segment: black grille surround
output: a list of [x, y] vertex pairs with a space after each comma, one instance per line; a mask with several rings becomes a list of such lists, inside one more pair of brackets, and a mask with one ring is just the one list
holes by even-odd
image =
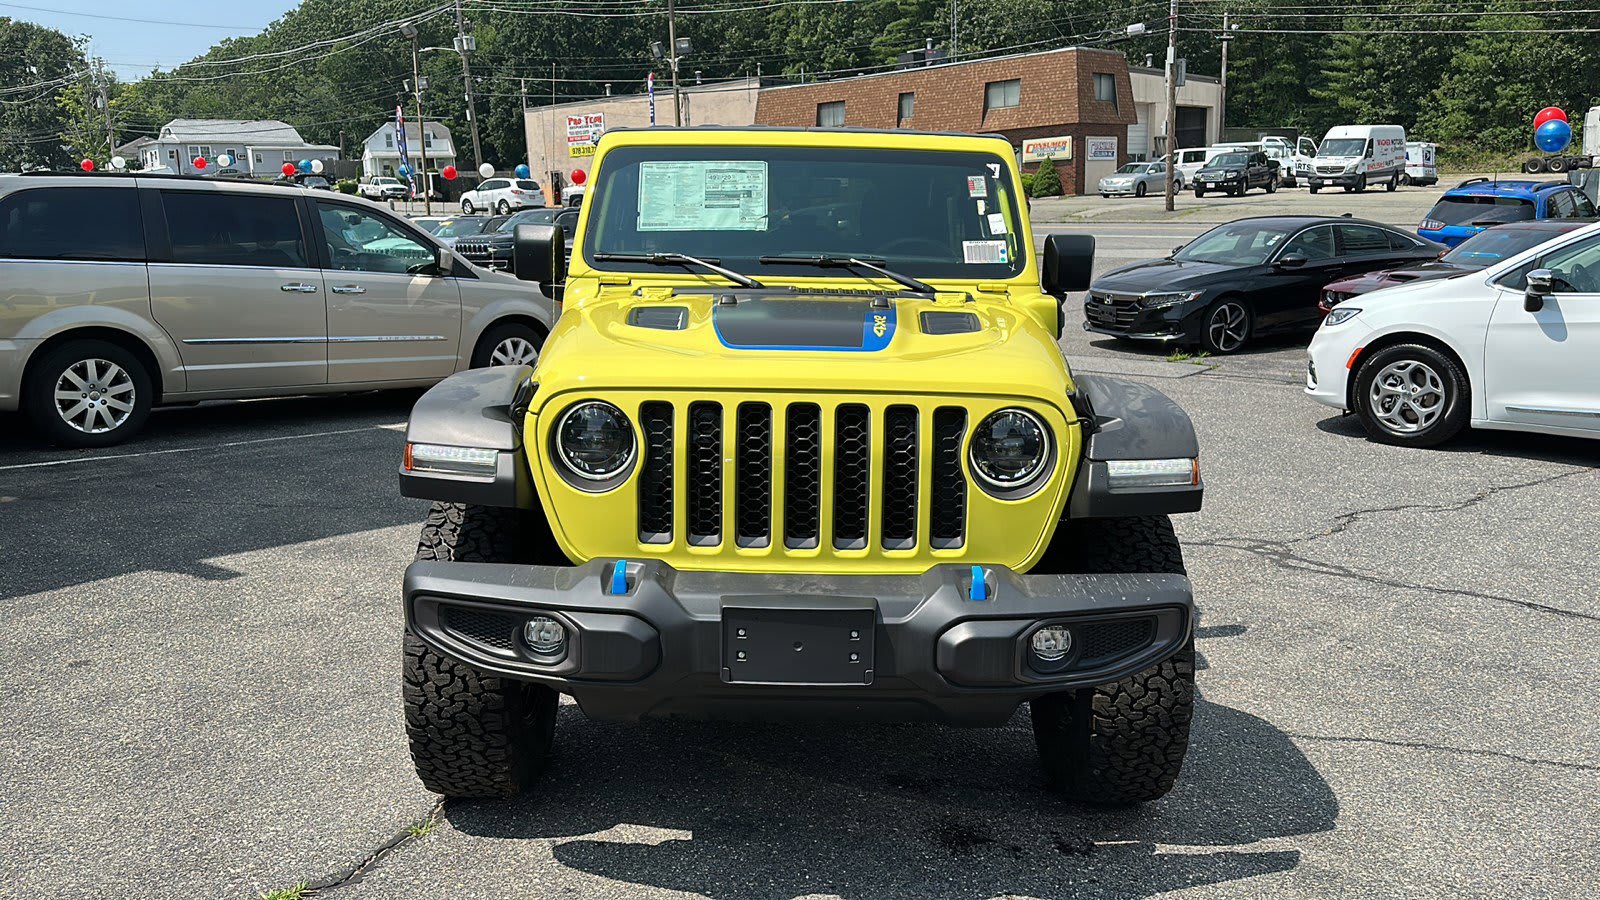
[[1082, 667], [1092, 667], [1109, 663], [1143, 649], [1151, 642], [1156, 624], [1153, 619], [1143, 617], [1088, 623], [1079, 629], [1080, 645], [1077, 666]]
[[845, 404], [837, 408], [835, 415], [833, 483], [833, 545], [837, 550], [862, 550], [867, 546], [872, 427], [869, 409], [861, 404]]
[[520, 621], [511, 615], [450, 605], [444, 609], [442, 618], [445, 629], [463, 638], [509, 652], [514, 647], [515, 633]]
[[934, 549], [951, 549], [960, 547], [964, 544], [967, 500], [967, 485], [961, 461], [967, 424], [967, 411], [957, 407], [941, 407], [935, 411], [933, 418], [933, 442], [931, 468], [930, 543]]
[[1085, 318], [1094, 327], [1125, 331], [1131, 329], [1140, 311], [1138, 299], [1132, 296], [1092, 291], [1085, 296], [1084, 306]]
[[785, 437], [786, 443], [784, 525], [785, 545], [793, 550], [816, 547], [820, 539], [820, 492], [821, 486], [822, 438], [820, 406], [809, 403], [795, 403], [787, 408]]
[[689, 406], [686, 484], [689, 544], [697, 546], [712, 546], [720, 543], [722, 528], [722, 406], [713, 402], [695, 402]]
[[640, 424], [644, 439], [638, 490], [638, 515], [639, 539], [641, 543], [668, 543], [672, 540], [673, 518], [673, 440], [674, 436], [673, 407], [668, 402], [650, 401], [640, 406]]
[[919, 467], [918, 410], [914, 406], [897, 405], [888, 407], [884, 415], [881, 542], [884, 549], [901, 550], [915, 547], [917, 538]]
[[770, 546], [771, 540], [772, 475], [771, 470], [772, 438], [772, 409], [767, 403], [740, 403], [736, 427], [735, 472], [737, 491], [735, 502], [736, 538], [737, 546], [751, 548]]

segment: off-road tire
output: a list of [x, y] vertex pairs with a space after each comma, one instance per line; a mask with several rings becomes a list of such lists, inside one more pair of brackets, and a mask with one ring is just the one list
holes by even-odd
[[[403, 696], [407, 735], [416, 772], [427, 789], [450, 798], [505, 798], [520, 795], [544, 772], [553, 742], [558, 695], [548, 687], [492, 676], [437, 653], [408, 630], [403, 638], [404, 670]], [[466, 562], [530, 562], [535, 542], [529, 540], [528, 514], [518, 510], [435, 502], [423, 526], [416, 555], [418, 560], [448, 560]]]
[[[120, 443], [138, 433], [147, 419], [154, 399], [153, 381], [143, 361], [124, 347], [103, 340], [85, 339], [70, 341], [52, 349], [29, 366], [21, 391], [21, 404], [39, 434], [53, 445], [72, 448], [104, 447]], [[106, 360], [126, 373], [133, 390], [132, 409], [122, 421], [105, 432], [86, 432], [73, 427], [64, 420], [55, 403], [55, 390], [65, 371], [85, 360]]]
[[[1451, 439], [1469, 424], [1471, 403], [1470, 383], [1460, 365], [1450, 356], [1430, 346], [1419, 344], [1396, 344], [1362, 356], [1355, 372], [1349, 400], [1369, 438], [1375, 442], [1408, 447], [1432, 447]], [[1373, 381], [1388, 367], [1409, 360], [1420, 362], [1437, 374], [1443, 389], [1442, 409], [1426, 428], [1413, 432], [1401, 433], [1385, 425], [1372, 407], [1370, 396]]]
[[[1160, 664], [1113, 683], [1047, 695], [1030, 702], [1030, 715], [1044, 770], [1051, 786], [1074, 801], [1108, 805], [1129, 805], [1154, 800], [1169, 792], [1178, 778], [1187, 749], [1194, 702], [1194, 653], [1192, 639], [1179, 653]], [[1051, 571], [1079, 573], [1185, 573], [1180, 547], [1167, 516], [1063, 521], [1042, 563]]]

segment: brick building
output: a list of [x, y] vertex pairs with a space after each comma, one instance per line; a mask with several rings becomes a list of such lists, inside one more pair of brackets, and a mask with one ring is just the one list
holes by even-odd
[[1129, 126], [1139, 122], [1129, 68], [1122, 52], [1077, 47], [1041, 52], [919, 67], [809, 84], [762, 87], [754, 118], [760, 125], [891, 128], [1002, 134], [1021, 152], [1025, 170], [1032, 171], [1046, 155], [1054, 159], [1067, 193], [1075, 195], [1129, 158]]

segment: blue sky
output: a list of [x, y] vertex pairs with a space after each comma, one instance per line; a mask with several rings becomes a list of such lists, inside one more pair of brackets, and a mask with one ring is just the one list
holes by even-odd
[[254, 0], [248, 3], [177, 0], [156, 4], [138, 4], [109, 0], [20, 0], [15, 4], [0, 2], [0, 16], [29, 21], [92, 39], [91, 53], [104, 59], [123, 81], [143, 77], [156, 64], [167, 70], [206, 51], [215, 43], [226, 38], [254, 34], [288, 10], [299, 5], [298, 0]]

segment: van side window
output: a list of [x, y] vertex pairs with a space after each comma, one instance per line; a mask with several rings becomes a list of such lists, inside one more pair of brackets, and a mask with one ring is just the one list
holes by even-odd
[[319, 202], [317, 206], [332, 268], [337, 270], [400, 274], [420, 274], [433, 269], [438, 254], [434, 247], [380, 217], [352, 207]]
[[308, 257], [295, 201], [286, 197], [244, 195], [205, 191], [162, 191], [161, 196], [171, 244], [172, 262], [227, 266], [254, 266], [280, 268], [308, 268]]
[[1574, 216], [1575, 208], [1571, 192], [1565, 191], [1558, 191], [1551, 196], [1547, 202], [1549, 209], [1546, 218], [1569, 218]]
[[146, 253], [137, 189], [130, 187], [68, 187], [19, 190], [0, 202], [0, 258], [111, 261], [144, 261]]

